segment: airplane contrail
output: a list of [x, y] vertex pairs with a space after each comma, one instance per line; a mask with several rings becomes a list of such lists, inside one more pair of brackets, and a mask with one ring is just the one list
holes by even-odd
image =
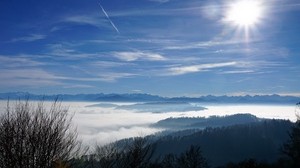
[[112, 26], [117, 32], [117, 33], [121, 34], [120, 33], [118, 29], [110, 18], [109, 16], [104, 9], [100, 2], [99, 3], [100, 8], [101, 6], [102, 11], [105, 15], [108, 20]]

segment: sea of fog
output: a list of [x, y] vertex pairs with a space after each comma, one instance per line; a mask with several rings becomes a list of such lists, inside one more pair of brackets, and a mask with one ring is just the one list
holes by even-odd
[[[79, 138], [83, 140], [85, 144], [92, 145], [96, 143], [100, 145], [115, 141], [120, 139], [137, 136], [144, 136], [158, 132], [163, 130], [156, 128], [151, 128], [150, 125], [160, 120], [172, 117], [198, 117], [221, 116], [230, 115], [240, 113], [240, 114], [249, 113], [261, 118], [288, 119], [292, 121], [296, 121], [295, 110], [295, 105], [261, 105], [233, 104], [220, 104], [216, 105], [212, 104], [190, 103], [119, 103], [111, 102], [113, 103], [77, 102], [63, 102], [62, 105], [69, 108], [69, 112], [74, 112], [73, 123], [77, 128]], [[7, 103], [6, 101], [0, 101], [0, 108], [2, 113], [5, 110]], [[51, 102], [44, 102], [45, 106], [50, 107]], [[9, 103], [13, 106], [14, 102]], [[33, 102], [31, 103], [35, 104], [38, 102]]]

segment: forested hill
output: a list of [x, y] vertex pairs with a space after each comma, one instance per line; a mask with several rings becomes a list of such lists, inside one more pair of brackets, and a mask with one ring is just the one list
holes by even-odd
[[256, 122], [260, 122], [265, 120], [267, 119], [257, 118], [256, 116], [249, 114], [233, 114], [235, 115], [221, 116], [211, 116], [207, 118], [203, 117], [192, 117], [194, 118], [189, 117], [169, 118], [162, 120], [161, 120], [154, 124], [152, 124], [152, 127], [155, 127], [162, 128], [170, 130], [183, 129], [199, 128], [214, 127], [218, 127], [234, 125], [241, 124], [247, 124]]
[[181, 153], [191, 145], [196, 145], [201, 147], [204, 157], [206, 157], [212, 166], [216, 166], [223, 165], [229, 162], [238, 162], [252, 158], [258, 161], [274, 162], [281, 156], [280, 147], [289, 139], [288, 133], [293, 125], [290, 121], [282, 120], [265, 120], [265, 121], [246, 124], [223, 127], [208, 128], [199, 131], [193, 130], [194, 131], [188, 130], [178, 132], [165, 136], [159, 138], [155, 143], [156, 150], [155, 155], [156, 157], [163, 156], [170, 153], [175, 154], [175, 155]]

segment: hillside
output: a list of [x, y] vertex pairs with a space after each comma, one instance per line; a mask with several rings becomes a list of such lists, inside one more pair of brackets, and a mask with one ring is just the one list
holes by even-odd
[[291, 122], [283, 120], [268, 120], [260, 122], [223, 127], [209, 128], [202, 130], [187, 130], [170, 134], [169, 135], [160, 137], [155, 143], [156, 151], [155, 156], [158, 157], [163, 156], [170, 153], [175, 154], [181, 153], [191, 145], [197, 145], [201, 147], [204, 157], [206, 157], [211, 165], [216, 166], [224, 165], [229, 162], [238, 162], [252, 158], [259, 161], [274, 162], [281, 156], [280, 147], [288, 140], [288, 132], [292, 126]]
[[208, 118], [202, 117], [196, 117], [192, 118], [188, 117], [173, 118], [169, 118], [162, 120], [161, 120], [156, 123], [151, 126], [155, 127], [167, 129], [192, 129], [196, 128], [201, 129], [208, 127], [218, 127], [234, 125], [241, 124], [246, 124], [263, 121], [264, 119], [257, 118], [256, 116], [249, 114], [237, 114], [233, 115], [220, 117], [218, 116], [212, 116]]

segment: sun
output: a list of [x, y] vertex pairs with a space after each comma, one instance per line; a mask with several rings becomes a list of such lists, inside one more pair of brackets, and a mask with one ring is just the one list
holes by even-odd
[[241, 27], [248, 28], [254, 26], [260, 22], [263, 16], [263, 6], [259, 1], [255, 0], [241, 0], [229, 5], [229, 6], [225, 19], [234, 25]]

